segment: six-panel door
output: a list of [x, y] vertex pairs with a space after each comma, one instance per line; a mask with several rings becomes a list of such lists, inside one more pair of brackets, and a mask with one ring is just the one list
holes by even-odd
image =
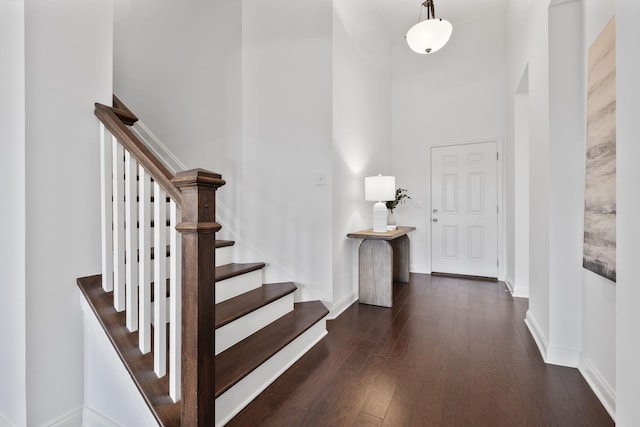
[[432, 268], [433, 272], [489, 277], [497, 277], [497, 222], [498, 218], [497, 187], [497, 151], [495, 142], [484, 142], [431, 148], [431, 198]]

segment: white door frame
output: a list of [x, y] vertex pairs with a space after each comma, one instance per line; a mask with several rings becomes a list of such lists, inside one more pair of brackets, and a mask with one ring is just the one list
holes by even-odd
[[431, 148], [474, 144], [478, 143], [495, 142], [499, 158], [497, 162], [497, 181], [498, 221], [498, 234], [497, 238], [498, 256], [499, 263], [497, 271], [497, 279], [501, 281], [505, 281], [506, 263], [506, 223], [505, 218], [506, 196], [504, 176], [505, 162], [505, 156], [503, 148], [503, 140], [500, 136], [494, 138], [490, 138], [444, 142], [428, 144], [426, 148], [427, 154], [427, 164], [429, 168], [429, 172], [427, 178], [428, 197], [427, 201], [428, 209], [426, 210], [428, 229], [429, 258], [428, 262], [430, 274], [432, 271], [431, 248], [432, 238], [431, 227]]

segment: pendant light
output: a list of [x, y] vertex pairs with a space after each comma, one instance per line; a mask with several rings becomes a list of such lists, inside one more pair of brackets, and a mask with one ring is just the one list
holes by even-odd
[[415, 52], [419, 54], [428, 54], [433, 53], [441, 49], [448, 41], [452, 33], [452, 24], [446, 20], [435, 18], [434, 5], [434, 0], [426, 0], [421, 5], [427, 9], [427, 19], [420, 22], [422, 9], [420, 7], [419, 22], [410, 28], [405, 37], [410, 48]]

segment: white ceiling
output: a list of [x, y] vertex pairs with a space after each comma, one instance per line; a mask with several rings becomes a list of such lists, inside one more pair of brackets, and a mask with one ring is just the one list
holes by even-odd
[[[453, 24], [497, 13], [505, 10], [507, 0], [434, 0], [435, 16], [452, 22]], [[410, 27], [418, 22], [419, 13], [421, 8], [423, 19], [426, 19], [426, 9], [420, 5], [425, 0], [373, 0], [377, 4], [384, 16], [386, 16], [389, 22], [389, 26], [392, 33], [399, 33], [403, 36]]]

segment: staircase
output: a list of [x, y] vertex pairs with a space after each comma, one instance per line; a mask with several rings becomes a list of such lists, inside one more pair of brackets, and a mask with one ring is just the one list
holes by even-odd
[[[201, 170], [183, 172], [175, 176], [127, 129], [138, 119], [114, 96], [114, 107], [96, 104], [96, 115], [101, 120], [103, 228], [103, 274], [78, 279], [78, 286], [160, 426], [223, 426], [326, 334], [325, 318], [329, 311], [320, 301], [294, 302], [296, 286], [293, 282], [263, 284], [265, 263], [234, 263], [234, 241], [215, 239], [215, 232], [221, 228], [215, 221], [215, 190], [225, 183], [219, 175]], [[126, 254], [137, 254], [133, 262]], [[166, 252], [157, 252], [156, 247], [166, 248]]]

